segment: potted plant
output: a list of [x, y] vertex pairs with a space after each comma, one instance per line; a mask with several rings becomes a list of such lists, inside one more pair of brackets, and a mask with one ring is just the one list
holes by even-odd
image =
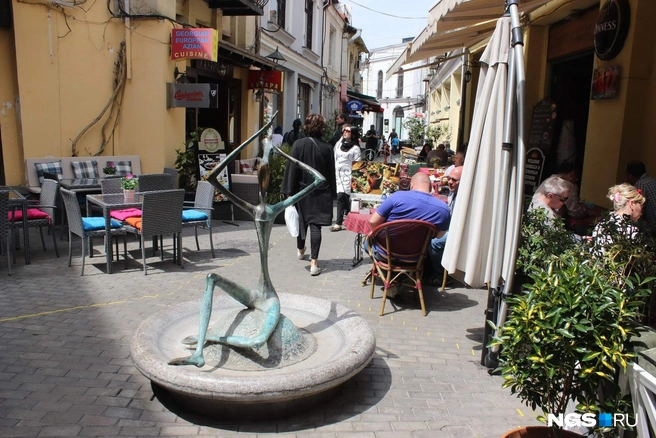
[[109, 176], [111, 175], [115, 175], [117, 171], [117, 169], [113, 162], [107, 162], [106, 166], [102, 169], [104, 175]]
[[[269, 156], [269, 165], [270, 171], [269, 184], [267, 194], [267, 203], [274, 204], [280, 201], [284, 196], [280, 192], [287, 161], [284, 157], [274, 152]], [[285, 143], [280, 146], [280, 149], [289, 155], [292, 147]], [[284, 213], [280, 213], [274, 222], [280, 224], [284, 223]]]
[[[522, 266], [531, 281], [523, 285], [526, 290], [507, 299], [510, 311], [506, 321], [489, 346], [500, 345], [500, 370], [504, 378], [503, 386], [507, 387], [532, 409], [538, 408], [543, 412], [537, 419], [548, 424], [549, 414], [557, 416], [575, 412], [582, 414], [619, 413], [632, 414], [630, 398], [621, 393], [616, 378], [634, 356], [631, 346], [631, 337], [635, 335], [645, 300], [651, 293], [649, 286], [654, 278], [641, 276], [647, 271], [638, 272], [639, 261], [643, 259], [644, 245], [632, 239], [616, 239], [613, 245], [601, 251], [594, 245], [568, 245], [555, 239], [549, 249], [548, 234], [527, 242], [537, 251], [530, 258], [526, 247], [520, 251], [520, 258], [525, 257]], [[521, 431], [511, 431], [506, 437], [533, 436], [571, 436], [571, 432], [562, 430], [554, 421], [551, 427], [531, 428]], [[523, 236], [535, 225], [535, 219], [524, 223]], [[601, 434], [617, 430], [595, 426], [594, 430]], [[554, 250], [557, 246], [562, 252], [557, 254]]]
[[197, 174], [198, 170], [197, 153], [196, 145], [204, 128], [199, 128], [190, 133], [191, 139], [187, 143], [184, 150], [176, 149], [176, 155], [175, 167], [178, 171], [180, 187], [184, 188], [186, 192], [194, 192], [197, 185]]
[[121, 187], [123, 190], [124, 195], [124, 199], [126, 202], [130, 202], [134, 201], [134, 193], [138, 185], [138, 178], [131, 174], [129, 174], [121, 178]]
[[425, 135], [426, 123], [424, 118], [420, 117], [410, 117], [405, 119], [403, 126], [407, 129], [408, 141], [413, 145], [418, 146], [422, 146]]

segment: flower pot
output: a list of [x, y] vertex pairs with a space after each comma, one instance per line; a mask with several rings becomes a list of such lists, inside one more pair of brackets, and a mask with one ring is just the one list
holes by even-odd
[[583, 435], [571, 431], [563, 430], [559, 430], [546, 426], [528, 426], [512, 430], [502, 435], [502, 438], [581, 438]]
[[126, 202], [134, 202], [135, 197], [134, 199], [135, 190], [129, 190], [125, 189], [123, 190], [124, 200]]

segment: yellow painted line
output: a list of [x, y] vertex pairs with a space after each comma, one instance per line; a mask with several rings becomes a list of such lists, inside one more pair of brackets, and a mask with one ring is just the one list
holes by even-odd
[[173, 291], [169, 293], [169, 295], [173, 295], [175, 293]]
[[460, 347], [458, 343], [456, 343], [456, 348], [460, 349]]
[[41, 312], [30, 314], [21, 315], [14, 317], [0, 318], [0, 323], [5, 322], [18, 320], [47, 315], [80, 309], [90, 308], [95, 307], [101, 307], [103, 306], [121, 304], [126, 302], [129, 300], [121, 300], [123, 301], [118, 301], [103, 303], [96, 303], [84, 306], [77, 306], [59, 309]]
[[442, 336], [442, 341], [444, 344], [445, 341], [443, 337]]
[[350, 303], [351, 302], [350, 298], [348, 301], [347, 299], [347, 303]]
[[404, 321], [401, 323], [404, 325], [406, 325], [406, 322]]
[[518, 408], [516, 410], [521, 417], [524, 417], [524, 415], [522, 411]]
[[181, 284], [178, 289], [179, 290], [181, 290], [183, 287]]
[[429, 336], [432, 334], [429, 332], [428, 331], [426, 335]]
[[140, 299], [147, 298], [156, 298], [160, 295], [158, 294], [154, 295], [150, 295], [152, 296], [147, 295], [140, 297]]
[[473, 349], [471, 350], [472, 356], [475, 356], [475, 351]]
[[392, 315], [390, 318], [393, 322], [394, 318]]
[[415, 331], [418, 331], [418, 327], [416, 325], [415, 327]]
[[368, 311], [371, 311], [373, 309], [370, 307], [369, 306]]
[[357, 307], [359, 308], [361, 305], [361, 303], [358, 303]]

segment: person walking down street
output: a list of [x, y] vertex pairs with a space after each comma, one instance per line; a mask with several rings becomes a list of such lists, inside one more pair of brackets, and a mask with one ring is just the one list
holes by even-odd
[[283, 141], [283, 143], [287, 143], [289, 146], [293, 146], [296, 140], [300, 139], [305, 137], [305, 134], [301, 128], [303, 123], [300, 119], [295, 119], [293, 122], [293, 126], [292, 130], [285, 134]]
[[342, 138], [343, 128], [345, 124], [347, 116], [345, 113], [340, 113], [336, 118], [336, 129], [332, 137], [329, 141], [330, 145], [334, 147], [341, 138]]
[[378, 135], [375, 128], [375, 125], [371, 124], [369, 129], [365, 135], [366, 141], [366, 149], [373, 151], [373, 154], [368, 154], [373, 157], [376, 157], [378, 150], [378, 141], [380, 137]]
[[274, 132], [271, 138], [272, 145], [276, 147], [280, 147], [281, 146], [283, 142], [282, 127], [279, 126], [274, 129]]
[[339, 231], [343, 229], [343, 222], [345, 215], [349, 212], [351, 187], [351, 173], [352, 163], [358, 160], [361, 153], [359, 145], [355, 142], [351, 140], [352, 127], [345, 123], [342, 128], [343, 135], [334, 147], [335, 165], [335, 173], [337, 197], [337, 215], [335, 224], [331, 227], [331, 231]]
[[390, 143], [391, 147], [392, 155], [395, 155], [399, 153], [399, 147], [400, 143], [398, 138], [398, 134], [396, 133], [395, 128], [392, 128], [390, 135], [389, 133], [388, 142]]
[[[306, 249], [305, 245], [308, 226], [310, 229], [310, 235], [311, 257], [310, 272], [313, 277], [320, 274], [322, 270], [318, 265], [318, 260], [321, 243], [321, 226], [329, 226], [332, 222], [333, 199], [336, 195], [335, 166], [335, 161], [332, 147], [326, 142], [321, 139], [326, 124], [324, 116], [317, 114], [311, 114], [306, 117], [304, 128], [307, 137], [297, 140], [292, 147], [290, 156], [306, 164], [315, 169], [326, 178], [326, 183], [320, 186], [309, 195], [300, 200], [297, 204], [299, 219], [299, 235], [297, 239], [297, 255], [299, 260], [303, 260]], [[312, 176], [296, 165], [289, 163], [286, 168], [283, 179], [281, 193], [291, 197], [313, 182]]]

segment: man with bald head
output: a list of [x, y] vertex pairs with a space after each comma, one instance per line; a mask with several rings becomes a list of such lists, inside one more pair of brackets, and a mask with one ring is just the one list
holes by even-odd
[[[436, 244], [445, 234], [450, 222], [450, 213], [446, 203], [431, 195], [431, 184], [428, 174], [418, 172], [411, 178], [411, 191], [397, 191], [386, 199], [371, 217], [370, 224], [372, 229], [385, 222], [406, 219], [421, 220], [434, 224], [438, 230], [437, 237], [433, 239], [427, 253], [434, 270], [441, 269], [441, 261], [444, 245]], [[378, 253], [376, 248], [373, 248], [374, 256]], [[392, 298], [393, 295], [388, 292], [388, 296]]]

